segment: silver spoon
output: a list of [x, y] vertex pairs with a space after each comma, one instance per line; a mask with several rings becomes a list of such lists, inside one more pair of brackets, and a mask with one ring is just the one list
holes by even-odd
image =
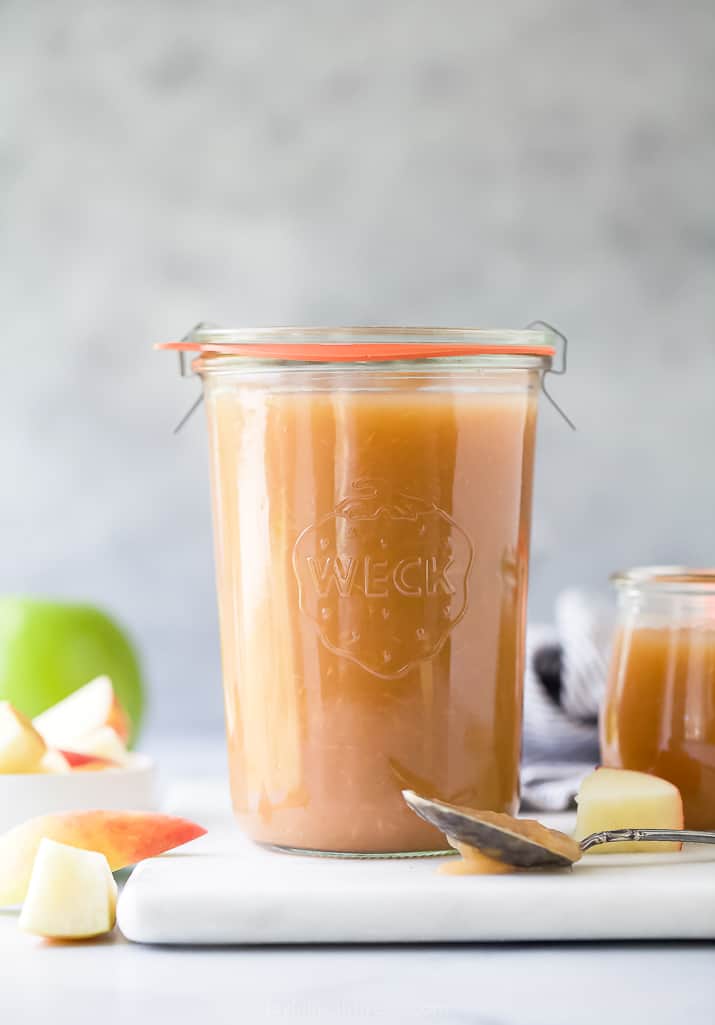
[[715, 831], [673, 830], [646, 828], [625, 828], [627, 829], [609, 830], [591, 834], [579, 841], [579, 846], [584, 853], [595, 846], [614, 842], [631, 841], [673, 841], [685, 843], [715, 844]]
[[477, 811], [420, 796], [413, 791], [405, 790], [402, 795], [409, 807], [422, 818], [442, 831], [447, 837], [480, 850], [489, 857], [521, 868], [552, 867], [567, 867], [579, 860], [583, 853], [598, 845], [615, 842], [632, 841], [675, 841], [681, 843], [715, 843], [715, 831], [670, 830], [643, 828], [619, 829], [594, 833], [578, 842], [560, 831], [551, 829], [530, 820], [519, 820], [507, 815]]

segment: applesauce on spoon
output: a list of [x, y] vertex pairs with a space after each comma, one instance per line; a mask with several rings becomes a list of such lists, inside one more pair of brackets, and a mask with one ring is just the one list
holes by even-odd
[[400, 794], [405, 787], [448, 801], [509, 812], [517, 810], [525, 613], [536, 410], [540, 376], [554, 353], [542, 331], [504, 332], [357, 329], [329, 330], [267, 329], [263, 332], [201, 332], [183, 346], [198, 350], [208, 420], [226, 717], [233, 804], [242, 828], [258, 843], [314, 852], [377, 855], [444, 851], [448, 844], [439, 830], [410, 813]]

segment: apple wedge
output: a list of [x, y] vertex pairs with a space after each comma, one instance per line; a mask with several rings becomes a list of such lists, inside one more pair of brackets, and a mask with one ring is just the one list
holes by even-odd
[[25, 899], [34, 858], [42, 840], [46, 838], [81, 849], [101, 852], [106, 856], [112, 871], [160, 854], [200, 837], [207, 830], [192, 822], [181, 818], [146, 812], [104, 811], [78, 811], [40, 816], [10, 830], [0, 837], [0, 906], [17, 905]]
[[[626, 828], [682, 829], [684, 822], [682, 798], [678, 789], [674, 784], [650, 774], [620, 769], [598, 768], [582, 780], [576, 800], [578, 805], [575, 839], [580, 840], [591, 834], [607, 830]], [[680, 850], [681, 845], [676, 842], [623, 842], [599, 845], [590, 852], [594, 854], [663, 852]]]
[[49, 748], [42, 757], [38, 771], [52, 774], [69, 772], [72, 767], [70, 762], [65, 753], [55, 749]]
[[51, 939], [83, 939], [105, 934], [115, 926], [117, 890], [106, 856], [98, 852], [83, 850], [48, 839], [42, 839], [35, 857], [26, 897], [19, 919], [19, 926], [25, 932]]
[[123, 742], [128, 738], [130, 725], [126, 714], [118, 700], [109, 677], [101, 675], [34, 718], [33, 724], [49, 746], [65, 749], [75, 749], [77, 741], [104, 727], [112, 727]]
[[69, 769], [76, 771], [98, 771], [110, 768], [114, 768], [118, 767], [119, 763], [110, 759], [97, 755], [84, 753], [76, 751], [62, 750], [57, 752], [51, 752], [58, 754], [63, 760]]
[[105, 726], [87, 735], [76, 740], [73, 747], [73, 752], [78, 755], [83, 755], [101, 759], [121, 765], [127, 758], [127, 749], [114, 728], [109, 726]]
[[40, 771], [40, 764], [46, 750], [46, 745], [42, 737], [30, 721], [8, 702], [2, 701], [0, 705], [0, 773], [26, 773]]

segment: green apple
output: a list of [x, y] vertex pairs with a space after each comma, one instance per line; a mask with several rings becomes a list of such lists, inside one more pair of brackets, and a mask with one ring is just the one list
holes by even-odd
[[144, 690], [136, 650], [122, 628], [104, 612], [89, 605], [15, 596], [0, 597], [0, 700], [7, 700], [27, 716], [34, 717], [99, 675], [106, 674], [111, 678], [118, 698], [131, 720], [130, 742], [135, 738], [141, 721], [144, 703]]

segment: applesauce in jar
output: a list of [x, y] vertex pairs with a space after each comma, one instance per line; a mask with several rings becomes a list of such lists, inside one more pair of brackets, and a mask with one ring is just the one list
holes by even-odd
[[677, 784], [683, 798], [685, 829], [715, 829], [715, 570], [694, 571], [679, 567], [652, 567], [629, 571], [614, 578], [619, 594], [620, 616], [607, 687], [601, 726], [603, 758], [606, 765], [652, 773]]
[[226, 719], [233, 804], [240, 824], [258, 843], [311, 852], [384, 855], [439, 851], [448, 847], [443, 836], [405, 807], [402, 788], [473, 807], [513, 813], [517, 810], [525, 617], [536, 409], [540, 377], [553, 352], [541, 331], [504, 333], [415, 330], [278, 331], [215, 334], [202, 338], [195, 368], [202, 378], [208, 419]]

